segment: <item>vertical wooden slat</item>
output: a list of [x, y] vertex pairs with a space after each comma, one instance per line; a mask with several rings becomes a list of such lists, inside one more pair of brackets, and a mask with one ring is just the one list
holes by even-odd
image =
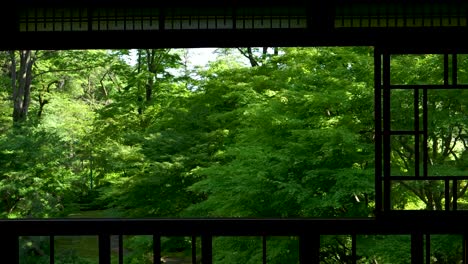
[[443, 61], [444, 69], [443, 73], [444, 85], [449, 85], [449, 58], [448, 54], [445, 53], [443, 59], [444, 57]]
[[161, 260], [161, 236], [159, 235], [153, 235], [153, 263], [157, 263], [159, 264]]
[[458, 83], [458, 65], [457, 54], [455, 53], [453, 54], [452, 55], [452, 83], [455, 87]]
[[192, 236], [191, 241], [192, 241], [191, 244], [192, 263], [193, 264], [197, 264], [197, 238], [196, 236]]
[[110, 236], [109, 234], [101, 234], [98, 236], [99, 252], [99, 264], [109, 264], [111, 263], [111, 259], [110, 242], [111, 244]]
[[301, 264], [319, 264], [320, 262], [320, 254], [319, 256], [320, 248], [320, 235], [316, 234], [304, 234], [299, 237], [299, 259]]
[[0, 236], [0, 249], [1, 263], [6, 263], [19, 264], [19, 237], [14, 235], [9, 234], [5, 234]]
[[123, 264], [124, 255], [123, 246], [123, 235], [118, 235], [118, 250], [119, 260], [119, 264]]
[[[238, 9], [234, 1], [234, 5], [232, 9], [232, 28], [233, 30], [237, 29], [237, 11]], [[200, 21], [200, 19], [197, 20]], [[200, 26], [197, 27], [200, 28]]]
[[391, 209], [390, 197], [391, 185], [390, 177], [391, 171], [391, 146], [390, 142], [391, 138], [390, 134], [391, 128], [390, 124], [391, 120], [391, 113], [390, 98], [391, 94], [390, 89], [390, 55], [388, 52], [384, 52], [383, 55], [383, 119], [383, 179], [384, 183], [383, 198], [383, 210], [387, 212]]
[[357, 262], [357, 247], [356, 234], [352, 234], [351, 236], [352, 248], [351, 246], [352, 252], [352, 264], [356, 264]]
[[425, 249], [425, 260], [426, 264], [431, 264], [431, 260], [430, 255], [431, 257], [431, 241], [430, 234], [426, 234], [425, 237], [426, 238], [425, 243], [426, 248]]
[[55, 238], [52, 234], [50, 237], [49, 235], [49, 257], [50, 261], [49, 262], [50, 264], [54, 264], [55, 262]]
[[381, 102], [382, 98], [381, 91], [382, 83], [381, 64], [382, 62], [380, 50], [377, 48], [375, 48], [374, 53], [374, 112], [375, 146], [375, 152], [374, 156], [375, 160], [375, 199], [376, 203], [375, 207], [376, 215], [380, 214], [382, 211], [382, 132], [382, 108], [381, 110], [382, 105]]
[[419, 121], [420, 123], [419, 114], [419, 89], [415, 87], [414, 92], [414, 99], [413, 97], [414, 103], [414, 117], [415, 143], [414, 148], [415, 150], [414, 155], [415, 176], [418, 177], [420, 176], [420, 160], [421, 162], [420, 154], [420, 128]]
[[452, 210], [455, 211], [457, 210], [458, 191], [458, 181], [457, 179], [453, 179], [452, 186]]
[[444, 192], [445, 206], [445, 210], [448, 211], [450, 210], [450, 181], [449, 179], [445, 179], [444, 182], [444, 190], [445, 188]]
[[166, 10], [161, 7], [159, 10], [159, 19], [158, 17], [159, 23], [159, 30], [164, 31], [166, 28], [165, 22], [166, 20], [165, 13], [166, 15]]
[[[87, 18], [88, 28], [88, 32], [92, 32], [93, 30], [93, 24], [94, 20], [93, 15], [94, 9], [92, 7], [88, 7], [90, 8], [87, 8]], [[81, 15], [80, 17], [80, 29], [81, 27]]]
[[464, 264], [468, 263], [468, 235], [466, 234], [464, 234], [462, 238], [462, 254], [462, 259]]
[[424, 243], [423, 234], [419, 233], [415, 233], [411, 234], [411, 264], [423, 264], [424, 262]]
[[334, 30], [335, 22], [335, 15], [336, 7], [332, 1], [306, 1], [305, 7], [306, 11], [307, 21], [307, 28], [312, 31], [332, 32]]
[[[14, 1], [12, 4], [10, 1], [8, 8], [3, 8], [1, 12], [2, 13], [0, 17], [0, 22], [3, 28], [3, 32], [7, 34], [6, 35], [10, 34], [14, 34], [19, 31], [20, 26], [19, 23], [18, 9], [17, 5], [15, 5]], [[25, 12], [26, 14], [26, 23], [28, 22], [27, 19], [29, 15], [29, 14]]]
[[202, 235], [201, 240], [202, 254], [201, 258], [202, 262], [202, 264], [212, 264], [212, 236], [208, 235]]
[[428, 142], [428, 93], [427, 89], [423, 89], [422, 107], [423, 109], [423, 176], [426, 177], [428, 176], [429, 153]]

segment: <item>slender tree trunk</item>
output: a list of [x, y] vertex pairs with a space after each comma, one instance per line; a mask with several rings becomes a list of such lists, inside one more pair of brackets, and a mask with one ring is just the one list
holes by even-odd
[[150, 102], [152, 100], [153, 94], [154, 79], [152, 78], [148, 78], [146, 85], [146, 102]]
[[[143, 98], [140, 93], [141, 88], [139, 82], [138, 84], [138, 93], [137, 97], [138, 105], [138, 114], [141, 115], [142, 115], [143, 111]], [[142, 70], [142, 64], [143, 66], [142, 57], [142, 50], [138, 50], [137, 68], [137, 73], [140, 74]]]
[[48, 100], [43, 98], [41, 94], [39, 94], [39, 109], [37, 114], [38, 118], [41, 118], [44, 110], [45, 105], [48, 103]]
[[25, 121], [27, 118], [30, 102], [31, 87], [32, 77], [32, 66], [34, 63], [34, 53], [30, 50], [20, 50], [19, 53], [19, 68], [17, 71], [17, 64], [15, 51], [10, 51], [11, 67], [11, 83], [12, 87], [13, 113], [13, 122], [17, 123]]
[[151, 74], [152, 72], [154, 76], [150, 75], [147, 80], [146, 85], [146, 102], [150, 102], [152, 99], [153, 94], [154, 78], [156, 77], [157, 71], [157, 65], [155, 65], [155, 60], [156, 50], [152, 49], [148, 49], [147, 51], [146, 49], [147, 55], [146, 57], [147, 61], [147, 69]]
[[250, 63], [252, 67], [256, 67], [260, 65], [259, 64], [258, 62], [255, 58], [253, 54], [252, 48], [250, 47], [248, 47], [246, 52], [246, 56], [249, 60]]
[[[268, 51], [269, 47], [262, 47], [262, 50], [260, 55], [258, 55], [254, 54], [254, 51], [251, 46], [246, 48], [237, 48], [237, 49], [243, 56], [249, 60], [251, 67], [256, 67], [261, 65], [266, 62], [268, 55]], [[278, 55], [279, 51], [277, 47], [273, 47], [273, 54], [274, 56]]]
[[138, 50], [138, 74], [144, 69], [148, 74], [144, 85], [144, 89], [139, 87], [138, 103], [142, 106], [138, 110], [139, 114], [143, 113], [145, 108], [152, 100], [155, 96], [155, 87], [158, 81], [158, 73], [165, 72], [162, 66], [170, 51], [170, 49], [165, 49], [161, 50], [155, 49], [146, 49], [142, 50]]

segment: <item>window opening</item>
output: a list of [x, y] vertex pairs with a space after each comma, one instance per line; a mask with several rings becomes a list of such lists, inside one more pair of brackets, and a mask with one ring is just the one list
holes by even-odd
[[[377, 213], [386, 213], [400, 211], [463, 211], [464, 205], [461, 199], [466, 196], [468, 175], [465, 169], [466, 156], [465, 129], [465, 104], [464, 99], [468, 86], [458, 80], [466, 80], [464, 68], [466, 55], [457, 53], [409, 54], [397, 53], [390, 50], [380, 50], [375, 53], [375, 71], [376, 85], [375, 94], [376, 118], [375, 122], [377, 138], [376, 143], [376, 187]], [[394, 72], [394, 67], [402, 64], [407, 65], [406, 72]], [[417, 63], [428, 63], [423, 70], [415, 71]]]

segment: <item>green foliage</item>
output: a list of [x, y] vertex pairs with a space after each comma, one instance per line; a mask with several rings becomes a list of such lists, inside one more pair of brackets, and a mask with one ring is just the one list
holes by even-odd
[[26, 264], [44, 264], [49, 263], [50, 259], [49, 254], [50, 250], [50, 246], [48, 242], [48, 237], [20, 237], [19, 242], [19, 254], [20, 262]]
[[0, 85], [0, 132], [2, 133], [10, 129], [11, 125], [11, 120], [12, 106], [10, 105], [10, 101], [7, 94], [6, 89], [4, 90], [2, 89], [2, 85]]
[[[94, 86], [99, 85], [103, 90], [109, 82], [110, 70], [108, 64], [116, 65], [119, 61], [117, 57], [104, 51], [40, 51], [34, 69], [35, 73], [33, 81], [31, 113], [37, 113], [37, 117], [30, 115], [30, 122], [12, 127], [2, 124], [1, 128], [5, 131], [0, 138], [1, 152], [0, 186], [2, 217], [46, 217], [63, 216], [78, 209], [76, 204], [80, 195], [86, 193], [90, 159], [86, 153], [91, 153], [91, 143], [87, 136], [92, 130], [91, 126], [94, 118], [93, 110], [96, 106], [96, 100], [90, 101], [86, 96], [92, 94], [94, 98], [99, 89]], [[110, 78], [114, 85], [119, 85], [115, 78]], [[6, 71], [1, 78], [9, 78]], [[5, 107], [1, 104], [2, 109], [11, 109], [11, 106]], [[7, 98], [1, 90], [2, 98]]]
[[[367, 65], [352, 66], [353, 59], [345, 57], [346, 51], [338, 49], [290, 49], [272, 65], [250, 69], [248, 73], [223, 75], [219, 74], [203, 88], [208, 93], [220, 85], [224, 90], [222, 95], [212, 99], [210, 106], [215, 107], [219, 105], [224, 107], [225, 112], [220, 120], [229, 120], [232, 115], [239, 120], [231, 142], [222, 153], [222, 162], [195, 170], [202, 178], [189, 189], [207, 196], [206, 200], [189, 208], [189, 213], [197, 215], [222, 216], [300, 217], [309, 216], [368, 216], [368, 198], [373, 194], [372, 169], [368, 166], [373, 156], [373, 146], [360, 131], [371, 131], [372, 117], [369, 112], [359, 111], [367, 107], [357, 108], [353, 106], [369, 101], [370, 92], [365, 92], [365, 87], [372, 87], [364, 73]], [[362, 73], [361, 81], [337, 84], [338, 77], [350, 69]], [[336, 55], [339, 60], [325, 59]], [[318, 74], [305, 74], [314, 71]], [[364, 69], [352, 69], [359, 66]], [[320, 58], [314, 61], [313, 56]], [[320, 78], [314, 77], [320, 73]]]
[[[213, 258], [215, 263], [262, 263], [262, 237], [219, 237], [214, 240], [213, 245], [213, 251], [214, 255]], [[267, 249], [267, 263], [298, 263], [299, 259], [298, 250], [298, 239], [295, 237], [266, 237]]]
[[[368, 47], [272, 48], [265, 53], [259, 48], [252, 49], [256, 67], [246, 67], [231, 50], [219, 50], [219, 58], [206, 69], [194, 72], [183, 63], [181, 50], [136, 50], [135, 65], [125, 62], [130, 50], [40, 51], [35, 65], [29, 121], [21, 125], [12, 125], [8, 64], [8, 55], [0, 53], [0, 214], [3, 218], [50, 217], [87, 214], [79, 210], [110, 209], [125, 217], [373, 217], [374, 201], [374, 160], [373, 49]], [[428, 91], [428, 137], [431, 175], [463, 175], [468, 166], [466, 146], [466, 95], [464, 91]], [[442, 57], [435, 55], [392, 56], [392, 84], [443, 84]], [[408, 236], [358, 236], [358, 263], [404, 263], [409, 259]], [[443, 185], [436, 182], [405, 183], [397, 181], [392, 188], [392, 206], [396, 209], [441, 209], [442, 199], [427, 199], [441, 195]], [[220, 237], [214, 239], [214, 258], [217, 263], [261, 263], [261, 241], [259, 237]], [[415, 137], [392, 135], [391, 172], [397, 175], [414, 175]], [[391, 90], [392, 129], [414, 130], [414, 93], [409, 90]], [[346, 263], [350, 261], [350, 236], [322, 236], [321, 241], [321, 262], [326, 263]], [[268, 237], [268, 263], [296, 263], [298, 259], [298, 240], [294, 237]], [[456, 263], [461, 248], [447, 236], [436, 236], [432, 241], [434, 262]], [[151, 263], [152, 238], [136, 236], [129, 239], [127, 263]], [[190, 241], [180, 237], [163, 239], [163, 252], [187, 255]], [[56, 260], [66, 263], [87, 263], [73, 252], [68, 252]], [[460, 66], [459, 80], [467, 80], [468, 58], [461, 56], [458, 62]], [[468, 184], [458, 181], [459, 205], [464, 205]], [[36, 264], [48, 259], [40, 254], [31, 258]], [[31, 253], [31, 249], [23, 245], [22, 250]], [[38, 242], [45, 251], [48, 245]], [[418, 90], [420, 102], [424, 94]]]
[[[49, 237], [20, 237], [20, 263], [25, 264], [45, 264], [50, 263], [50, 250]], [[78, 253], [76, 249], [59, 250], [56, 249], [54, 263], [61, 264], [94, 264], [96, 263], [82, 256]]]
[[234, 263], [239, 264], [244, 263], [248, 264], [255, 263], [262, 263], [262, 253], [261, 248], [262, 242], [260, 237], [222, 237], [216, 239], [213, 244], [214, 250], [214, 254], [213, 258], [215, 263]]
[[[392, 114], [392, 121], [391, 126], [393, 130], [416, 130], [414, 112], [415, 108], [419, 109], [419, 127], [422, 127], [423, 97], [427, 100], [428, 145], [427, 160], [429, 164], [427, 172], [429, 176], [457, 176], [464, 175], [467, 162], [465, 153], [467, 144], [465, 134], [466, 128], [466, 92], [462, 89], [455, 89], [451, 90], [432, 90], [425, 92], [421, 90], [392, 90], [391, 110]], [[424, 54], [422, 55], [410, 55], [392, 56], [392, 84], [414, 84], [419, 85], [424, 84], [439, 85], [444, 83], [443, 68], [443, 55]], [[442, 210], [444, 206], [443, 195], [443, 183], [434, 181], [430, 183], [399, 182], [394, 185], [392, 205], [396, 209]], [[391, 136], [391, 146], [392, 150], [391, 157], [392, 175], [416, 175], [415, 168], [415, 157], [417, 152], [423, 153], [423, 146], [422, 139], [419, 143], [420, 149], [415, 149], [416, 142], [414, 136]], [[458, 61], [461, 76], [461, 80], [466, 80], [466, 73], [463, 69], [467, 66], [467, 57], [462, 55]], [[464, 185], [460, 185], [457, 197], [463, 197], [466, 192]], [[419, 105], [414, 105], [415, 96], [419, 101]], [[422, 168], [419, 174], [423, 173]]]
[[400, 264], [411, 263], [411, 238], [407, 235], [387, 235], [389, 236], [378, 235], [372, 236], [364, 235], [362, 236], [357, 236], [357, 254], [359, 257], [358, 263], [402, 263]]
[[463, 258], [462, 237], [459, 235], [432, 235], [431, 238], [431, 260], [436, 263], [459, 263]]
[[8, 52], [4, 51], [0, 51], [0, 134], [8, 130], [11, 126], [11, 116], [13, 112], [13, 105], [11, 102], [11, 95], [12, 87], [10, 76], [10, 66]]
[[63, 211], [65, 205], [76, 195], [74, 187], [79, 181], [78, 177], [73, 174], [67, 159], [68, 150], [67, 145], [58, 135], [39, 128], [32, 129], [25, 127], [16, 129], [10, 133], [0, 138], [1, 154], [0, 185], [2, 217], [14, 218], [21, 217], [50, 217], [59, 214]]
[[128, 243], [127, 242], [126, 248], [128, 249], [128, 253], [125, 257], [125, 263], [136, 264], [148, 264], [152, 263], [152, 248], [153, 244], [152, 237], [144, 236], [134, 236], [127, 239]]

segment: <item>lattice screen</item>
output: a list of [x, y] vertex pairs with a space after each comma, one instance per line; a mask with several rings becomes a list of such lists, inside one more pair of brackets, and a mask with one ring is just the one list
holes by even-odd
[[451, 3], [450, 5], [441, 1], [410, 1], [395, 3], [397, 1], [379, 1], [377, 0], [372, 2], [368, 1], [364, 4], [348, 3], [344, 1], [336, 7], [335, 28], [385, 27], [395, 28], [414, 27], [458, 27], [467, 26], [467, 4], [460, 1], [455, 4]]
[[275, 29], [306, 28], [307, 24], [306, 13], [303, 9], [288, 10], [256, 9], [248, 8], [232, 10], [228, 9], [221, 10], [193, 9], [189, 10], [177, 9], [139, 8], [128, 9], [120, 8], [107, 9], [67, 8], [34, 8], [20, 14], [20, 31], [80, 31], [87, 30], [97, 31], [120, 30], [188, 30], [225, 29]]

